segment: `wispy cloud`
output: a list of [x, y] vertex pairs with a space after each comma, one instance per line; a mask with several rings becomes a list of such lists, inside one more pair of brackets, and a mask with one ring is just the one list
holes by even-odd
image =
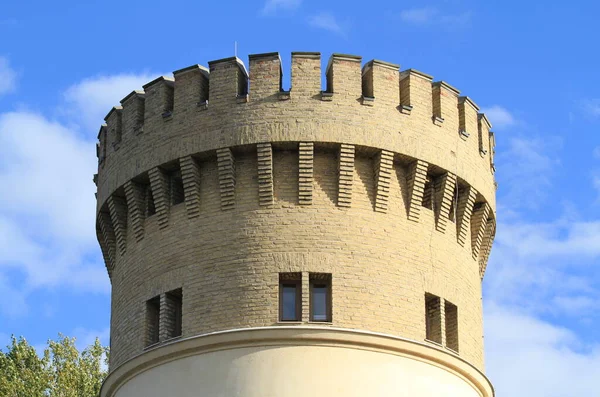
[[400, 12], [400, 18], [405, 22], [416, 24], [425, 24], [431, 22], [436, 15], [438, 15], [438, 10], [433, 7], [425, 7], [423, 8], [416, 8], [404, 10]]
[[562, 141], [556, 137], [548, 137], [542, 138], [538, 137], [526, 138], [517, 137], [506, 140], [500, 148], [496, 158], [498, 166], [498, 177], [500, 181], [500, 191], [503, 205], [514, 210], [523, 209], [539, 209], [548, 193], [548, 189], [552, 186], [551, 180], [557, 165], [559, 165], [560, 159], [556, 154], [562, 145]]
[[586, 395], [597, 387], [597, 380], [600, 376], [600, 345], [587, 345], [571, 330], [547, 322], [517, 310], [509, 310], [502, 306], [491, 303], [486, 305], [485, 313], [487, 374], [494, 384], [498, 396], [556, 397]]
[[[61, 106], [74, 122], [71, 126], [38, 113], [23, 111], [0, 113], [0, 183], [10, 194], [0, 194], [0, 290], [21, 292], [14, 295], [15, 307], [25, 308], [28, 294], [39, 289], [64, 287], [87, 292], [108, 293], [110, 286], [95, 237], [95, 188], [92, 177], [97, 168], [95, 152], [96, 133], [105, 113], [125, 95], [150, 80], [153, 75], [119, 75], [88, 79], [74, 85], [66, 90], [65, 101]], [[0, 305], [0, 311], [14, 315], [13, 306]], [[18, 277], [8, 277], [17, 273]]]
[[583, 101], [582, 100], [581, 106], [582, 110], [587, 116], [591, 117], [596, 118], [600, 117], [600, 99], [588, 99]]
[[315, 28], [326, 30], [340, 36], [345, 36], [346, 32], [345, 28], [332, 13], [326, 12], [323, 12], [310, 16], [308, 20], [309, 25]]
[[403, 22], [415, 25], [429, 25], [434, 23], [438, 25], [462, 25], [468, 23], [472, 17], [472, 13], [470, 11], [466, 11], [459, 13], [445, 13], [435, 7], [423, 7], [417, 8], [407, 9], [400, 12], [400, 18]]
[[514, 125], [516, 121], [513, 115], [505, 108], [501, 106], [497, 105], [493, 105], [493, 106], [482, 109], [482, 112], [486, 114], [492, 124], [494, 128], [500, 128], [502, 129]]
[[15, 91], [17, 83], [18, 74], [10, 65], [8, 58], [4, 57], [0, 57], [0, 96], [6, 94], [10, 93]]
[[113, 106], [119, 105], [119, 101], [125, 96], [135, 89], [139, 89], [148, 82], [159, 76], [159, 74], [143, 73], [141, 74], [121, 74], [106, 76], [98, 76], [86, 79], [68, 88], [64, 93], [65, 105], [65, 111], [76, 117], [83, 127], [90, 130], [90, 136], [95, 135], [102, 122], [104, 117]]
[[299, 8], [301, 4], [302, 0], [267, 0], [264, 5], [261, 11], [262, 15], [274, 15], [281, 11], [288, 12], [293, 11]]
[[593, 187], [596, 191], [598, 195], [597, 202], [600, 202], [600, 171], [596, 171], [592, 176], [592, 183]]
[[91, 177], [95, 171], [95, 145], [94, 141], [80, 139], [77, 132], [49, 120], [38, 114], [25, 112], [0, 114], [0, 184], [8, 189], [11, 194], [0, 195], [0, 273], [7, 271], [18, 272], [23, 275], [24, 283], [11, 286], [20, 290], [67, 285], [80, 290], [107, 292], [109, 287], [100, 262], [88, 258], [97, 251], [94, 232], [94, 188]]

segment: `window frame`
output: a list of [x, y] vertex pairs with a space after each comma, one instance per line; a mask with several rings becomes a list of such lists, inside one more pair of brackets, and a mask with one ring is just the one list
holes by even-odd
[[[160, 295], [158, 295], [149, 299], [145, 303], [145, 342], [144, 340], [145, 349], [156, 345], [160, 343], [160, 324], [161, 312]], [[150, 314], [153, 315], [151, 323], [150, 319]], [[151, 338], [151, 334], [156, 338]]]
[[459, 353], [459, 341], [458, 306], [444, 299], [445, 330], [446, 348], [456, 353]]
[[182, 323], [183, 317], [183, 292], [182, 288], [179, 288], [165, 293], [165, 300], [170, 301], [170, 305], [167, 305], [167, 309], [163, 315], [171, 317], [168, 320], [173, 322], [173, 326], [172, 333], [167, 335], [167, 340], [176, 338], [181, 337], [183, 333]]
[[[286, 279], [286, 277], [299, 277], [294, 273], [279, 273], [279, 315], [278, 317], [280, 322], [298, 322], [302, 321], [302, 283], [301, 278], [295, 278]], [[294, 285], [295, 289], [295, 319], [284, 319], [284, 285]]]
[[[311, 273], [309, 280], [309, 322], [332, 323], [332, 277], [330, 273]], [[313, 303], [315, 284], [318, 285], [324, 284], [326, 289], [326, 317], [324, 320], [316, 319], [315, 318]]]
[[[442, 318], [441, 311], [442, 299], [437, 295], [426, 293], [425, 296], [425, 338], [427, 341], [435, 343], [441, 346], [443, 341], [442, 328]], [[433, 303], [434, 307], [430, 307], [431, 303]], [[429, 315], [433, 312], [433, 316]]]

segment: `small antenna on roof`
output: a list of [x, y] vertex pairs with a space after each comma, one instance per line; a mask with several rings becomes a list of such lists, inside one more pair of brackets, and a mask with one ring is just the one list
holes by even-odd
[[237, 56], [237, 41], [234, 41], [234, 54], [236, 58]]

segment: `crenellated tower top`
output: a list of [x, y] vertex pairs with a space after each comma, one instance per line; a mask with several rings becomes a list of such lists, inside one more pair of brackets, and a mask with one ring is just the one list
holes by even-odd
[[[332, 54], [325, 69], [326, 89], [321, 89], [321, 55], [315, 52], [293, 52], [292, 57], [291, 89], [283, 91], [281, 62], [279, 53], [249, 55], [250, 74], [240, 58], [232, 57], [209, 62], [209, 68], [194, 65], [175, 71], [172, 77], [160, 77], [145, 85], [143, 91], [133, 91], [108, 113], [98, 135], [99, 181], [100, 202], [117, 185], [135, 175], [121, 172], [122, 178], [103, 178], [103, 174], [110, 171], [113, 164], [123, 170], [123, 162], [145, 163], [135, 154], [144, 155], [146, 148], [174, 139], [190, 122], [196, 124], [195, 152], [263, 140], [298, 141], [310, 137], [305, 128], [286, 128], [291, 118], [298, 127], [311, 123], [325, 125], [332, 122], [351, 125], [359, 120], [368, 119], [378, 123], [378, 129], [358, 138], [357, 144], [372, 145], [383, 141], [402, 152], [438, 165], [463, 176], [493, 201], [494, 139], [489, 120], [472, 100], [444, 81], [433, 82], [433, 77], [413, 69], [399, 71], [398, 65], [378, 60], [369, 61], [361, 67], [362, 58], [356, 55]], [[329, 141], [344, 141], [344, 134], [329, 133], [316, 139], [325, 138]], [[487, 175], [466, 171], [468, 167], [488, 170]], [[141, 168], [124, 167], [129, 170], [142, 172]], [[337, 112], [340, 107], [347, 109], [349, 113]], [[247, 133], [250, 127], [256, 132]]]
[[[185, 390], [209, 390], [207, 394], [259, 396], [252, 391], [279, 394], [279, 377], [261, 378], [258, 362], [272, 362], [274, 367], [307, 370], [299, 379], [330, 378], [347, 381], [352, 370], [364, 375], [386, 365], [388, 357], [395, 356], [390, 375], [372, 374], [387, 396], [402, 372], [415, 396], [434, 395], [433, 386], [414, 380], [435, 378], [455, 395], [493, 397], [492, 386], [483, 374], [483, 339], [481, 285], [495, 233], [494, 137], [490, 122], [473, 101], [451, 85], [414, 69], [401, 70], [397, 64], [345, 54], [332, 54], [324, 70], [320, 52], [291, 53], [291, 88], [283, 90], [281, 57], [278, 53], [250, 54], [247, 68], [237, 56], [208, 62], [208, 67], [193, 65], [155, 79], [122, 99], [107, 115], [98, 135], [97, 234], [112, 285], [111, 350], [110, 376], [101, 393], [108, 397], [184, 394]], [[252, 347], [263, 358], [235, 361], [241, 378], [229, 378], [231, 358], [226, 351]], [[187, 360], [185, 369], [200, 365], [216, 370], [214, 377], [171, 368]], [[351, 381], [344, 397], [370, 394]], [[310, 394], [308, 385], [297, 385], [289, 396]], [[280, 345], [300, 347], [288, 361]], [[309, 357], [315, 345], [332, 352]], [[341, 353], [340, 346], [348, 347], [353, 353]], [[256, 378], [261, 387], [244, 381]], [[358, 358], [365, 350], [374, 356]], [[336, 397], [339, 392], [322, 392]]]

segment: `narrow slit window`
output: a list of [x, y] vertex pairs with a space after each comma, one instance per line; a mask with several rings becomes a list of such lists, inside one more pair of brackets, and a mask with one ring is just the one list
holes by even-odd
[[310, 275], [310, 320], [318, 322], [331, 322], [331, 274], [315, 273]]
[[445, 322], [446, 342], [446, 346], [450, 349], [458, 353], [459, 349], [458, 332], [458, 311], [457, 306], [445, 300]]
[[425, 183], [423, 195], [422, 206], [431, 210], [433, 210], [434, 187], [433, 179], [429, 176], [428, 176]]
[[430, 294], [425, 294], [425, 309], [426, 331], [426, 339], [433, 342], [440, 344], [442, 343], [442, 330], [441, 315], [440, 298], [434, 295]]
[[279, 292], [280, 299], [279, 306], [279, 313], [280, 321], [301, 321], [301, 273], [280, 273], [279, 278], [280, 287]]
[[174, 171], [169, 175], [170, 191], [171, 204], [176, 205], [182, 203], [184, 200], [184, 187], [182, 177], [180, 171]]
[[146, 216], [149, 217], [155, 214], [156, 213], [156, 209], [152, 191], [150, 184], [147, 184], [145, 189], [146, 195], [145, 193], [146, 209]]
[[166, 293], [165, 300], [165, 314], [164, 326], [166, 330], [166, 336], [168, 339], [178, 337], [182, 335], [182, 289], [180, 288]]
[[145, 346], [147, 347], [155, 344], [159, 342], [159, 334], [160, 312], [160, 297], [156, 296], [146, 302], [146, 341]]

